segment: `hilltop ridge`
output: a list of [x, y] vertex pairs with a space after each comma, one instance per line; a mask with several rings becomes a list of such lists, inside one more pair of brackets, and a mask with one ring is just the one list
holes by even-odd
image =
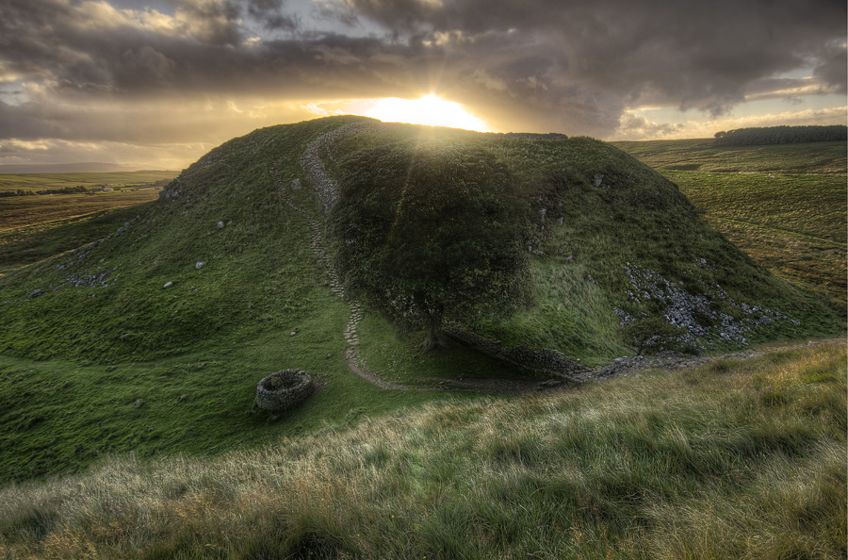
[[[178, 353], [227, 331], [260, 332], [265, 321], [289, 323], [310, 314], [307, 294], [323, 291], [330, 263], [317, 263], [312, 245], [317, 230], [333, 254], [332, 210], [348, 203], [352, 181], [381, 193], [390, 214], [408, 165], [422, 149], [458, 152], [460, 158], [486, 154], [507, 168], [527, 205], [526, 241], [531, 270], [531, 298], [509, 318], [481, 318], [461, 327], [510, 347], [545, 348], [594, 365], [628, 353], [670, 350], [697, 351], [740, 345], [801, 332], [827, 332], [835, 320], [826, 305], [766, 273], [706, 224], [674, 184], [613, 146], [587, 138], [501, 135], [383, 123], [356, 117], [337, 117], [266, 128], [222, 144], [180, 174], [161, 194], [160, 201], [103, 240], [28, 269], [3, 281], [4, 302], [9, 321], [0, 334], [0, 347], [6, 353], [35, 357], [74, 356], [97, 360], [151, 357]], [[290, 292], [290, 274], [306, 281]]]

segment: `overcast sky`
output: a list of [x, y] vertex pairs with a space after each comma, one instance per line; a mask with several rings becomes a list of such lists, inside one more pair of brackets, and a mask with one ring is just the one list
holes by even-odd
[[431, 92], [461, 104], [495, 131], [552, 131], [614, 139], [702, 137], [736, 126], [846, 123], [846, 1], [786, 0], [504, 0], [179, 0], [0, 0], [0, 163], [92, 161], [121, 162], [139, 167], [180, 169], [224, 140], [263, 126], [352, 111], [382, 97], [417, 97]]

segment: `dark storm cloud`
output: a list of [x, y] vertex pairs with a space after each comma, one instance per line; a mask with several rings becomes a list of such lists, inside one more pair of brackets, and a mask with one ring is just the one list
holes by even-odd
[[[185, 123], [179, 104], [192, 96], [267, 96], [308, 99], [411, 95], [430, 87], [470, 105], [493, 120], [530, 129], [606, 135], [621, 127], [644, 128], [644, 123], [622, 121], [625, 108], [640, 105], [669, 105], [719, 114], [750, 96], [799, 86], [802, 82], [780, 74], [810, 68], [820, 91], [845, 92], [845, 1], [774, 0], [681, 2], [614, 0], [502, 0], [347, 0], [321, 4], [310, 13], [327, 18], [324, 32], [304, 26], [292, 3], [276, 0], [160, 0], [168, 9], [127, 11], [99, 1], [45, 0], [5, 0], [0, 3], [0, 76], [8, 74], [30, 91], [27, 102], [0, 105], [0, 137], [110, 139], [115, 135], [115, 112], [79, 110], [86, 103], [122, 103], [130, 116], [133, 103], [173, 99], [173, 114], [159, 120]], [[140, 138], [167, 140], [175, 126], [155, 127], [139, 122]], [[356, 22], [382, 30], [382, 34], [353, 36]]]
[[[672, 104], [719, 113], [742, 99], [750, 82], [808, 65], [821, 65], [820, 77], [830, 86], [844, 88], [844, 51], [846, 8], [845, 1], [770, 0], [762, 1], [717, 0], [693, 2], [610, 0], [590, 1], [530, 0], [495, 2], [484, 0], [445, 1], [383, 0], [348, 0], [350, 13], [376, 20], [391, 28], [432, 35], [460, 32], [466, 43], [480, 41], [499, 44], [505, 53], [514, 46], [514, 55], [500, 60], [483, 57], [480, 64], [490, 74], [522, 90], [522, 81], [530, 74], [547, 87], [548, 97], [555, 102], [569, 90], [614, 95], [622, 104], [635, 102]], [[841, 48], [827, 47], [835, 41], [843, 44]]]
[[822, 83], [839, 93], [846, 93], [846, 81], [848, 81], [848, 55], [844, 42], [842, 45], [836, 44], [830, 45], [825, 48], [814, 71], [814, 76], [819, 79]]
[[294, 31], [298, 26], [297, 18], [287, 15], [284, 10], [284, 2], [281, 0], [248, 0], [247, 7], [248, 14], [258, 21], [267, 29]]
[[43, 0], [32, 10], [29, 1], [11, 0], [0, 5], [0, 58], [6, 69], [31, 80], [39, 81], [66, 95], [76, 93], [127, 97], [192, 92], [205, 94], [268, 93], [315, 96], [362, 91], [385, 92], [389, 86], [380, 76], [394, 80], [404, 63], [415, 58], [408, 46], [385, 43], [377, 39], [344, 37], [340, 35], [303, 33], [294, 36], [251, 43], [242, 16], [249, 15], [267, 27], [293, 30], [295, 18], [280, 15], [280, 2], [257, 0], [242, 4], [204, 0], [185, 0], [175, 4], [176, 17], [169, 28], [148, 17], [133, 20], [81, 7], [95, 3], [77, 4], [62, 0]]

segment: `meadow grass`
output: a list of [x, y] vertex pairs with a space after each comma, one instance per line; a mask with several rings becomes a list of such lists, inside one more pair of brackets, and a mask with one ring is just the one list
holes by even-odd
[[752, 173], [712, 173], [671, 171], [666, 174], [694, 204], [705, 211], [708, 221], [755, 260], [779, 276], [822, 294], [831, 299], [844, 309], [846, 301], [846, 214], [846, 175], [783, 175]]
[[158, 188], [139, 188], [111, 192], [84, 194], [65, 194], [5, 197], [0, 199], [0, 234], [5, 235], [30, 231], [34, 233], [80, 220], [97, 216], [109, 210], [141, 204], [155, 200], [158, 195]]
[[755, 146], [715, 146], [710, 138], [687, 140], [668, 140], [612, 142], [618, 147], [631, 154], [652, 167], [661, 171], [683, 170], [709, 172], [756, 172], [836, 174], [846, 174], [846, 145], [845, 141]]
[[7, 191], [48, 191], [80, 186], [88, 188], [102, 187], [106, 186], [115, 189], [123, 189], [170, 181], [178, 174], [173, 171], [150, 170], [148, 171], [111, 172], [49, 173], [0, 174], [0, 192]]
[[[27, 202], [34, 203], [29, 207], [33, 215], [29, 221], [13, 230], [0, 233], [0, 276], [22, 267], [77, 248], [105, 237], [119, 230], [124, 224], [133, 220], [144, 210], [144, 202], [137, 204], [137, 199], [128, 197], [105, 201], [106, 209], [81, 216], [38, 223], [37, 210], [46, 204], [53, 204], [57, 201], [44, 200], [45, 197], [26, 197], [39, 199]], [[119, 206], [124, 202], [132, 205], [123, 208]], [[4, 204], [0, 200], [0, 208]]]
[[678, 185], [686, 196], [697, 206], [704, 209], [712, 217], [764, 226], [771, 229], [800, 234], [811, 238], [846, 245], [846, 175], [731, 173], [712, 173], [681, 171], [666, 171], [666, 176]]
[[209, 460], [175, 456], [150, 462], [128, 457], [108, 459], [86, 474], [0, 488], [0, 554], [8, 558], [475, 558], [840, 558], [846, 555], [846, 395], [844, 342], [830, 342], [793, 350], [777, 349], [750, 360], [720, 360], [693, 370], [650, 372], [550, 394], [429, 404], [380, 418], [363, 417], [357, 426], [280, 439], [257, 449], [234, 452]]

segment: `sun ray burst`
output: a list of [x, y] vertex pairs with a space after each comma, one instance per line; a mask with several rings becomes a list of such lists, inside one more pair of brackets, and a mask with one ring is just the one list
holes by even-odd
[[487, 123], [467, 110], [464, 106], [456, 102], [450, 101], [434, 94], [428, 94], [416, 99], [386, 98], [375, 100], [371, 106], [364, 111], [364, 115], [386, 122], [398, 122], [436, 126], [444, 126], [484, 132], [492, 131]]

